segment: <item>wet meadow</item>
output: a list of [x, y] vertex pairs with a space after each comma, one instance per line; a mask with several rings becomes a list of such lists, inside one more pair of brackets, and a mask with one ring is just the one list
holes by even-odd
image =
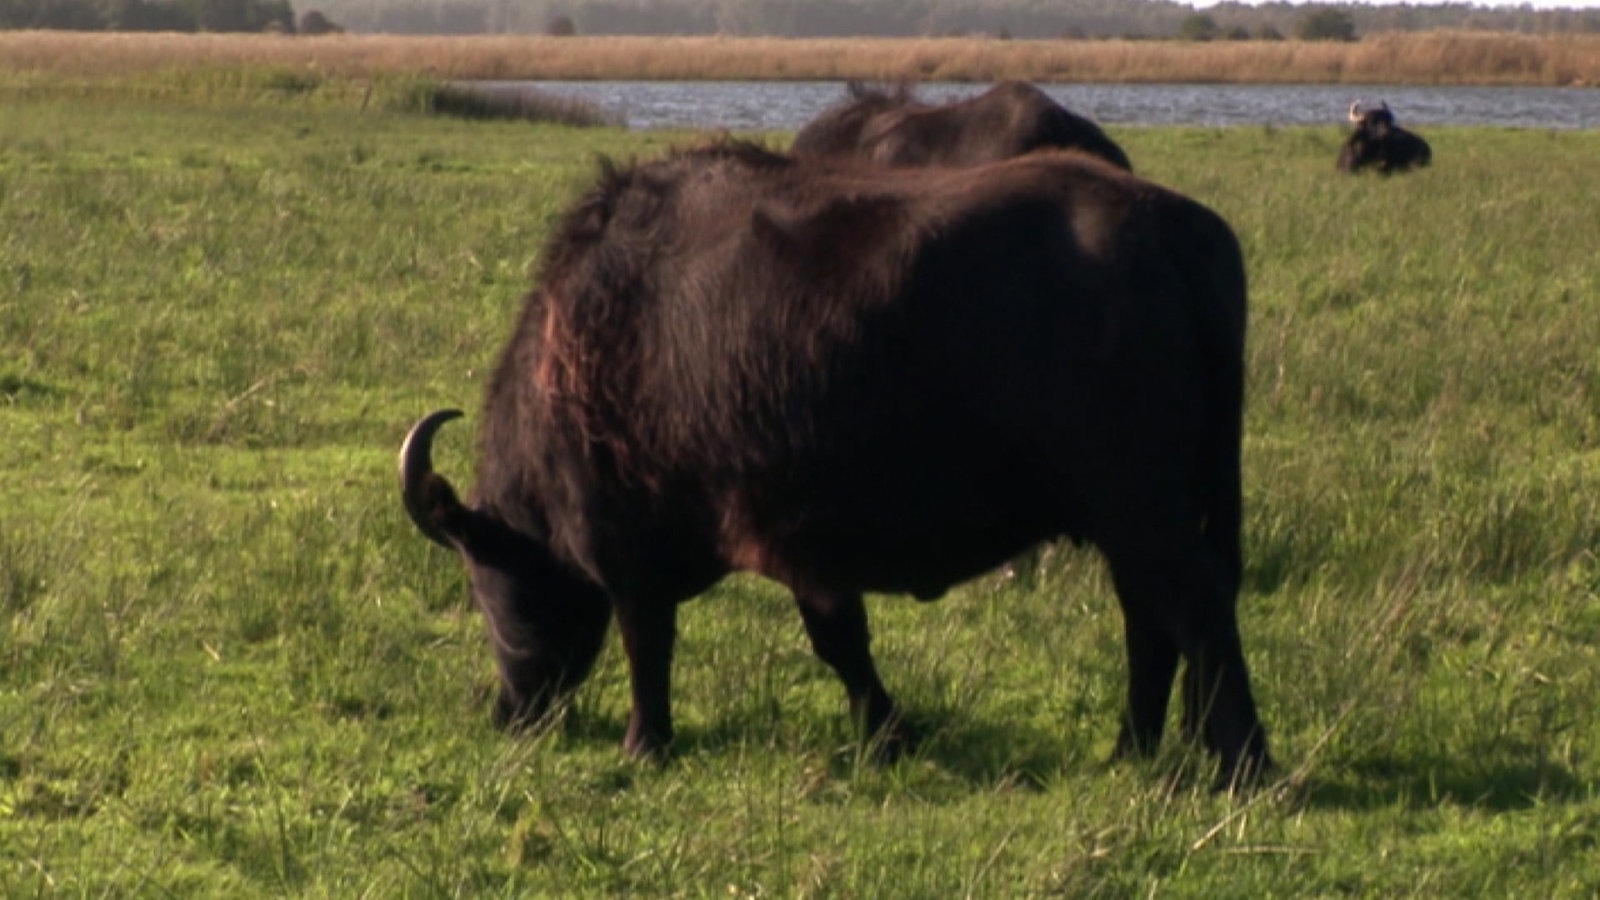
[[[417, 535], [397, 503], [393, 456], [413, 417], [441, 405], [474, 409], [554, 216], [593, 180], [597, 156], [644, 157], [699, 135], [419, 116], [399, 82], [377, 89], [261, 71], [200, 87], [13, 91], [0, 110], [0, 893], [9, 896], [503, 896], [866, 897], [1594, 896], [1600, 882], [1600, 262], [1600, 192], [1592, 189], [1600, 132], [1456, 128], [1430, 129], [1436, 166], [1405, 178], [1342, 177], [1332, 169], [1342, 133], [1326, 128], [1109, 128], [1141, 172], [1221, 211], [1241, 236], [1252, 282], [1242, 634], [1282, 773], [1269, 788], [1239, 798], [1208, 793], [1203, 758], [1175, 744], [1151, 764], [1107, 766], [1122, 690], [1121, 620], [1095, 554], [1063, 545], [925, 605], [883, 596], [869, 601], [883, 678], [930, 734], [915, 756], [884, 768], [859, 757], [836, 680], [812, 655], [790, 600], [767, 582], [735, 577], [684, 609], [676, 671], [677, 756], [660, 769], [622, 758], [627, 682], [614, 636], [564, 728], [510, 739], [489, 725], [492, 660], [455, 560]], [[470, 425], [441, 439], [439, 466], [470, 482]]]

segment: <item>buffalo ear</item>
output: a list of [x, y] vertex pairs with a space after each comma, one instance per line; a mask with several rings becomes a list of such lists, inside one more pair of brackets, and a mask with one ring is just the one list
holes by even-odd
[[468, 528], [467, 522], [472, 513], [459, 499], [452, 485], [438, 473], [428, 472], [420, 481], [417, 487], [407, 499], [407, 507], [413, 521], [424, 535], [442, 546], [458, 549]]
[[784, 212], [777, 212], [757, 206], [751, 214], [750, 233], [761, 244], [782, 253], [802, 247], [804, 230], [796, 218]]

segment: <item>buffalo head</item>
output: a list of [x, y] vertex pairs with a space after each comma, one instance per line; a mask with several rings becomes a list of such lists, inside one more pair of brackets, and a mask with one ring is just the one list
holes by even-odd
[[487, 622], [501, 678], [493, 719], [501, 727], [514, 728], [539, 724], [564, 697], [585, 679], [599, 653], [612, 612], [604, 594], [556, 561], [543, 538], [525, 524], [513, 524], [495, 510], [464, 504], [448, 481], [433, 470], [431, 447], [441, 425], [463, 414], [454, 409], [433, 412], [416, 423], [405, 438], [399, 459], [402, 500], [408, 514], [421, 533], [440, 545], [458, 552], [467, 568], [472, 593]]

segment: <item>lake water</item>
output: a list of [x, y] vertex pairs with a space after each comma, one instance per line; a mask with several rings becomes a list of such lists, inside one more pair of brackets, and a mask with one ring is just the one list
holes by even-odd
[[[1549, 129], [1600, 129], [1600, 88], [1272, 85], [1042, 84], [1042, 88], [1066, 107], [1105, 125], [1310, 125], [1342, 123], [1352, 100], [1387, 101], [1403, 125], [1470, 125]], [[843, 99], [846, 91], [840, 82], [605, 82], [519, 82], [545, 91], [587, 99], [635, 129], [683, 128], [748, 131], [795, 130], [819, 111]], [[983, 90], [981, 85], [928, 83], [918, 86], [918, 96], [930, 100], [970, 96]], [[490, 87], [509, 87], [513, 83], [489, 82]]]

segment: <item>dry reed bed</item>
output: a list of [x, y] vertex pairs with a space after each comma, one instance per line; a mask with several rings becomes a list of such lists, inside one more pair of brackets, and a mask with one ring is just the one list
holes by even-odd
[[362, 78], [385, 74], [417, 74], [445, 78], [711, 80], [717, 79], [836, 80], [846, 79], [986, 81], [1006, 77], [1069, 82], [1339, 83], [1531, 85], [1600, 85], [1600, 35], [1529, 36], [1506, 33], [1435, 32], [1378, 34], [1354, 43], [1301, 42], [1011, 41], [972, 38], [810, 39], [695, 37], [608, 37], [336, 35], [305, 38], [266, 35], [28, 32], [0, 32], [0, 71], [40, 73], [65, 77], [93, 77], [181, 67], [253, 65], [309, 68], [330, 76]]

